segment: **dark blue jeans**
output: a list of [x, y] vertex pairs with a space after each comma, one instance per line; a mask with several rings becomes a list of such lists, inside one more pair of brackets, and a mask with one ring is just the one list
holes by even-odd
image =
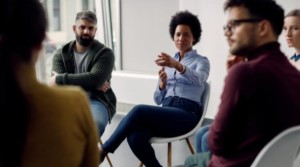
[[158, 106], [142, 105], [137, 105], [123, 118], [114, 132], [106, 142], [102, 146], [103, 150], [113, 153], [119, 146], [126, 137], [131, 149], [138, 159], [142, 161], [145, 166], [150, 167], [162, 167], [156, 158], [154, 150], [148, 140], [152, 137], [172, 137], [184, 134], [191, 130], [197, 124], [199, 120], [201, 115], [201, 111], [199, 111], [199, 105], [192, 101], [176, 97], [177, 98], [167, 98], [164, 102], [162, 107]]

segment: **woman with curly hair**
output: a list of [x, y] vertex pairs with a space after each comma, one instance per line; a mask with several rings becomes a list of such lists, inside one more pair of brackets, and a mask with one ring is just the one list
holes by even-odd
[[163, 106], [140, 105], [135, 106], [122, 120], [110, 138], [104, 143], [100, 149], [101, 154], [100, 159], [102, 161], [107, 153], [113, 153], [119, 146], [125, 138], [127, 138], [130, 148], [139, 160], [146, 166], [157, 167], [162, 167], [156, 158], [154, 150], [148, 140], [153, 137], [172, 137], [184, 134], [191, 130], [198, 122], [202, 114], [202, 108], [201, 99], [205, 86], [205, 82], [209, 76], [210, 66], [209, 62], [207, 58], [198, 54], [192, 47], [199, 42], [201, 34], [201, 25], [197, 17], [188, 11], [182, 11], [176, 13], [171, 19], [169, 26], [170, 35], [175, 44], [178, 52], [172, 57], [166, 53], [160, 53], [155, 61], [156, 64], [162, 68], [158, 71], [159, 77], [158, 86], [154, 93], [154, 100], [156, 104]]

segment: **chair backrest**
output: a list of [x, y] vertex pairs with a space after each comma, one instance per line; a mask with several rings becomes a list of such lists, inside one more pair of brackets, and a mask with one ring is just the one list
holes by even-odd
[[191, 136], [192, 135], [200, 128], [204, 120], [207, 109], [210, 96], [211, 85], [210, 81], [206, 81], [208, 82], [205, 82], [205, 89], [201, 98], [202, 106], [203, 106], [203, 110], [202, 115], [198, 123], [192, 130], [187, 133], [180, 136], [167, 138], [161, 137], [153, 137], [150, 139], [150, 143], [165, 143], [179, 140], [184, 139]]
[[[299, 126], [295, 126], [287, 129], [282, 132], [279, 134], [268, 143], [259, 153], [252, 164], [251, 167], [296, 167], [296, 163], [296, 159], [299, 154], [300, 142], [300, 124]], [[299, 167], [299, 163], [298, 165], [297, 167]]]

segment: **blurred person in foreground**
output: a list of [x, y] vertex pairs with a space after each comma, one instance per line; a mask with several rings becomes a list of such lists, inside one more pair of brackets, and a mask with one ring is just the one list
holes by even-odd
[[110, 81], [114, 65], [115, 58], [112, 50], [108, 48], [98, 41], [94, 39], [97, 29], [97, 20], [96, 16], [92, 11], [84, 10], [77, 13], [73, 30], [76, 40], [71, 41], [58, 50], [56, 52], [53, 58], [52, 71], [52, 76], [49, 82], [50, 85], [74, 85], [79, 86], [87, 92], [89, 98], [93, 116], [98, 128], [100, 136], [102, 136], [108, 123], [110, 122], [116, 112], [116, 97], [110, 85]]
[[282, 31], [284, 16], [284, 11], [274, 0], [226, 0], [224, 9], [227, 13], [227, 23], [224, 27], [224, 31], [229, 47], [230, 54], [239, 56], [240, 55], [245, 56], [247, 61], [237, 63], [232, 65], [228, 71], [224, 87], [218, 112], [209, 130], [208, 138], [208, 142], [210, 153], [201, 153], [188, 157], [185, 162], [185, 166], [190, 167], [195, 166], [200, 167], [204, 166], [215, 167], [249, 167], [263, 147], [278, 134], [284, 130], [293, 126], [300, 125], [300, 114], [299, 110], [300, 106], [299, 100], [300, 96], [300, 74], [298, 70], [291, 65], [285, 55], [281, 52], [278, 37]]
[[79, 88], [70, 86], [66, 87], [50, 87], [39, 82], [36, 77], [35, 64], [42, 50], [47, 24], [45, 14], [42, 6], [38, 0], [0, 0], [0, 14], [2, 18], [0, 29], [0, 74], [1, 78], [0, 87], [1, 91], [0, 129], [1, 133], [0, 142], [0, 167], [7, 167], [97, 167], [99, 160], [97, 143], [99, 139], [91, 113], [87, 97], [83, 91]]

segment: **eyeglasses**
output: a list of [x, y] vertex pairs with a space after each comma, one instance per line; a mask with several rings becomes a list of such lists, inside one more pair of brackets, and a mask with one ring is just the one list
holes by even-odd
[[264, 19], [255, 18], [251, 18], [249, 19], [240, 19], [232, 20], [225, 25], [223, 26], [223, 30], [225, 31], [234, 32], [236, 27], [240, 25], [242, 23], [256, 23], [261, 21]]

